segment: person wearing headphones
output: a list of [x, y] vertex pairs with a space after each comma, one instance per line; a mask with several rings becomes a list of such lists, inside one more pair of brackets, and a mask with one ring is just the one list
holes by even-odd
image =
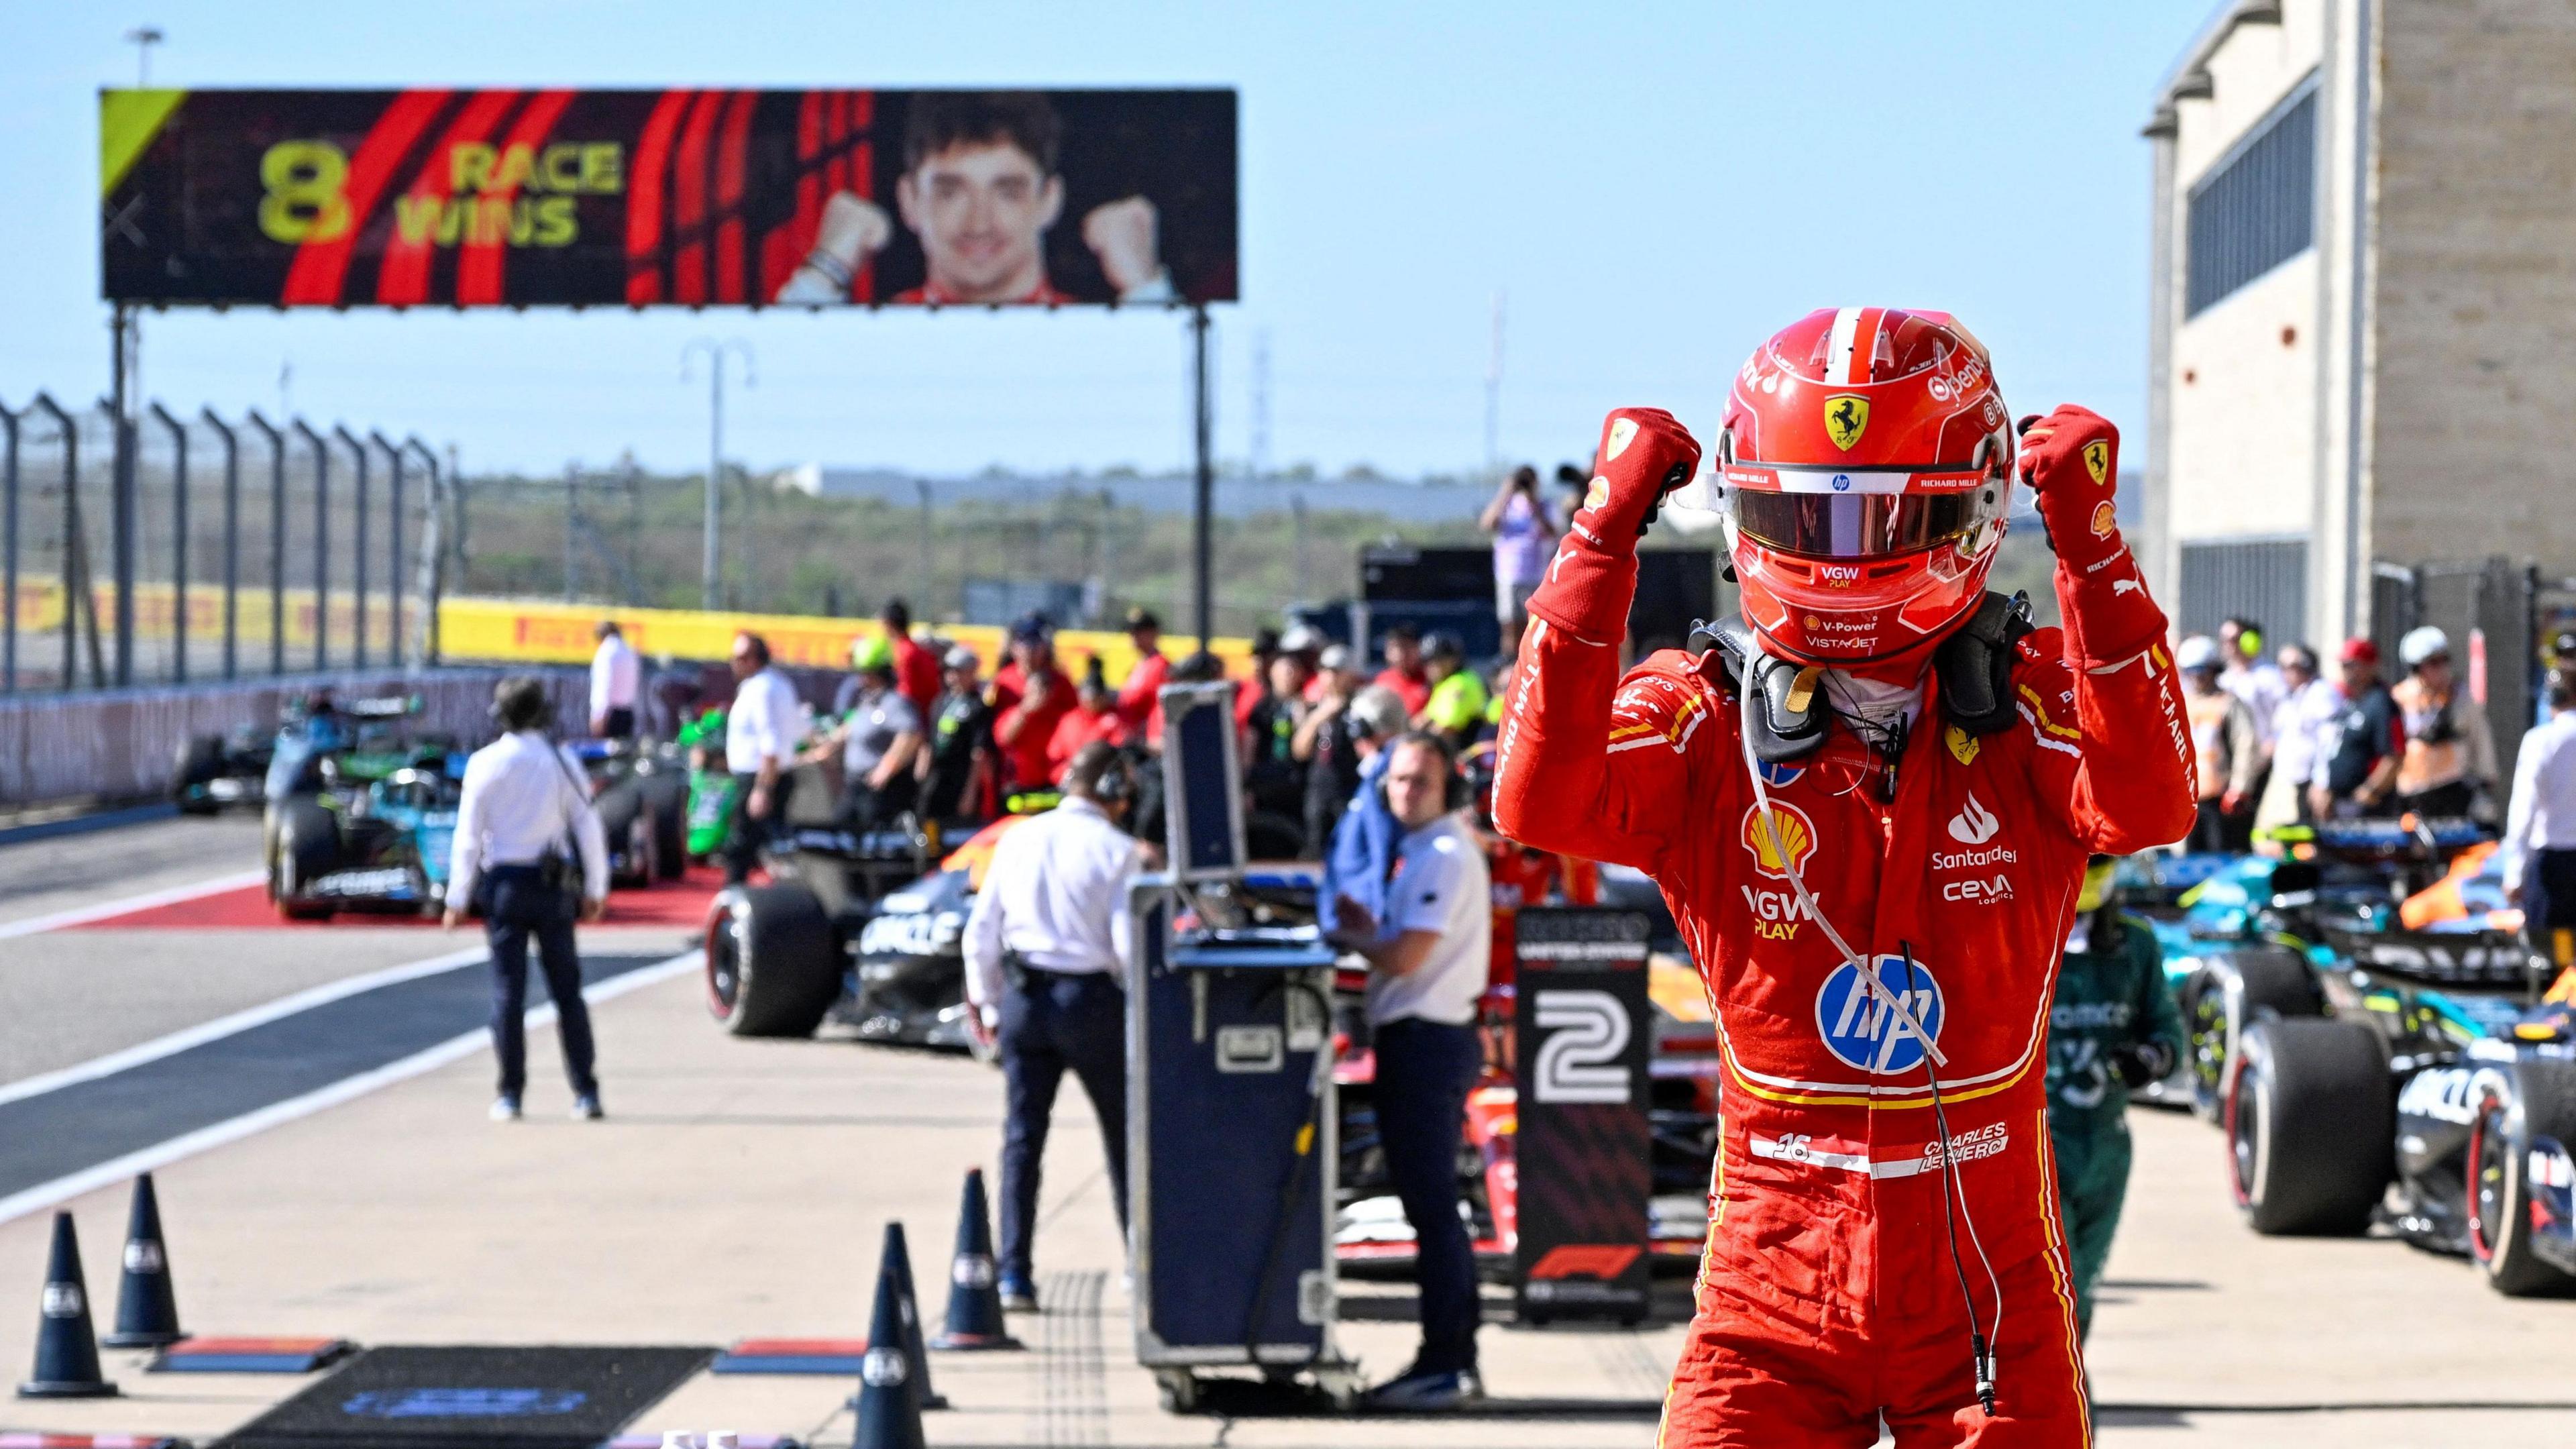
[[489, 1113], [495, 1122], [519, 1119], [525, 1082], [524, 1024], [529, 942], [534, 939], [549, 994], [556, 1005], [563, 1053], [578, 1119], [595, 1120], [603, 1115], [594, 1067], [594, 1044], [581, 986], [574, 922], [600, 920], [610, 885], [605, 834], [578, 761], [549, 738], [555, 712], [541, 680], [515, 676], [497, 686], [492, 712], [504, 733], [468, 758], [452, 839], [443, 927], [452, 932], [470, 906], [483, 914], [494, 974], [492, 1033], [499, 1070], [498, 1093]]
[[2077, 901], [2078, 920], [2063, 958], [2052, 999], [2046, 1079], [2048, 1126], [2075, 1297], [2079, 1339], [2088, 1336], [2094, 1301], [2120, 1217], [2133, 1159], [2125, 1114], [2129, 1093], [2172, 1074], [2187, 1043], [2186, 1032], [2167, 983], [2156, 937], [2148, 922], [2120, 910], [2114, 885], [2116, 859], [2098, 855], [2090, 861]]
[[972, 1032], [999, 1051], [1006, 1083], [1007, 1115], [1002, 1165], [999, 1289], [1006, 1310], [1036, 1310], [1033, 1250], [1043, 1154], [1057, 1092], [1067, 1068], [1080, 1080], [1102, 1131], [1113, 1202], [1124, 1235], [1126, 1220], [1126, 1148], [1125, 970], [1132, 928], [1127, 889], [1143, 858], [1139, 844], [1123, 827], [1134, 806], [1137, 781], [1117, 746], [1095, 741], [1078, 752], [1064, 774], [1062, 804], [1014, 827], [997, 842], [961, 937]]
[[1481, 1395], [1475, 1342], [1480, 1313], [1473, 1249], [1460, 1215], [1456, 1165], [1463, 1136], [1465, 1100], [1484, 1066], [1476, 1019], [1489, 974], [1492, 887], [1484, 852], [1455, 809], [1456, 762], [1450, 742], [1437, 731], [1414, 731], [1392, 743], [1379, 788], [1401, 834], [1386, 882], [1382, 914], [1346, 894], [1336, 899], [1337, 944], [1368, 960], [1366, 1009], [1375, 1055], [1373, 1097], [1387, 1170], [1416, 1239], [1422, 1336], [1413, 1365], [1370, 1393], [1371, 1404], [1384, 1409], [1441, 1410]]

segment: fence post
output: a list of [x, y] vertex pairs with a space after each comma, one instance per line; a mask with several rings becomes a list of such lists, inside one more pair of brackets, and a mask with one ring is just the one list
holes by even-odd
[[445, 543], [442, 537], [446, 487], [438, 456], [415, 436], [408, 438], [403, 446], [417, 451], [427, 468], [430, 491], [418, 573], [423, 602], [422, 636], [418, 654], [423, 664], [436, 665], [441, 660], [439, 611], [443, 585]]
[[316, 603], [316, 635], [313, 664], [316, 673], [328, 669], [329, 587], [328, 487], [329, 459], [327, 440], [300, 418], [292, 421], [291, 428], [306, 439], [313, 455], [315, 471], [315, 519], [314, 588]]
[[[139, 471], [137, 453], [139, 432], [120, 392], [115, 398], [100, 398], [97, 406], [110, 420], [111, 472], [111, 580], [115, 636], [113, 676], [118, 687], [131, 686], [133, 679], [134, 625], [133, 602], [135, 536]], [[122, 350], [125, 334], [120, 327], [119, 346]], [[95, 631], [95, 603], [92, 599], [92, 618]]]
[[60, 586], [65, 592], [61, 687], [66, 693], [77, 687], [79, 655], [79, 620], [85, 608], [89, 619], [89, 651], [94, 687], [105, 687], [106, 677], [88, 567], [85, 532], [79, 501], [78, 470], [78, 428], [75, 419], [46, 393], [39, 392], [31, 405], [53, 417], [61, 434], [66, 525]]
[[402, 541], [404, 513], [405, 458], [403, 452], [379, 431], [371, 431], [369, 439], [386, 453], [389, 463], [389, 483], [388, 604], [390, 615], [388, 636], [393, 668], [402, 668], [404, 660], [403, 625]]
[[271, 675], [285, 675], [285, 642], [284, 573], [286, 498], [284, 432], [267, 421], [255, 408], [247, 412], [247, 421], [262, 432], [268, 442], [272, 461], [271, 478]]
[[0, 693], [15, 694], [17, 687], [19, 558], [19, 416], [0, 406], [0, 434], [5, 434], [5, 452], [0, 452], [0, 507], [0, 557], [0, 586], [6, 594], [0, 597]]
[[370, 472], [368, 455], [363, 441], [351, 434], [345, 425], [335, 425], [334, 436], [350, 449], [354, 460], [356, 513], [354, 547], [355, 649], [354, 667], [362, 671], [367, 667], [368, 565], [369, 500], [368, 487]]
[[223, 679], [232, 680], [237, 676], [239, 501], [238, 439], [233, 429], [223, 422], [209, 406], [202, 411], [202, 419], [218, 436], [224, 448], [224, 526]]
[[157, 401], [149, 405], [149, 414], [169, 430], [174, 448], [173, 577], [174, 601], [173, 623], [174, 659], [172, 675], [174, 682], [185, 683], [188, 676], [189, 617], [187, 553], [190, 539], [189, 516], [189, 451], [186, 427]]

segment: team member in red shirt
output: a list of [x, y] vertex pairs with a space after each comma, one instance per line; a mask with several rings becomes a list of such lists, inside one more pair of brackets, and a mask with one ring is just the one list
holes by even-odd
[[[1715, 484], [1741, 586], [1741, 611], [1706, 652], [1658, 651], [1620, 680], [1619, 649], [1637, 578], [1636, 543], [1669, 491], [1692, 477], [1701, 447], [1665, 412], [1612, 412], [1587, 496], [1538, 591], [1499, 742], [1496, 824], [1527, 845], [1643, 869], [1658, 881], [1717, 1010], [1724, 1126], [1695, 1315], [1666, 1403], [1662, 1445], [1865, 1446], [1883, 1421], [1908, 1448], [2085, 1444], [2088, 1415], [2072, 1291], [2049, 1162], [2044, 1069], [2051, 989], [2089, 854], [2129, 854], [2179, 839], [2193, 822], [2189, 744], [2165, 626], [2115, 525], [2116, 430], [2071, 405], [2014, 431], [1983, 347], [1944, 314], [1847, 307], [1813, 313], [1767, 341], [1737, 373], [1716, 442]], [[2066, 627], [2035, 630], [1985, 587], [2017, 475], [2036, 490]]]
[[1158, 615], [1146, 608], [1130, 608], [1125, 621], [1126, 634], [1138, 657], [1118, 691], [1117, 708], [1131, 732], [1144, 735], [1148, 748], [1158, 748], [1161, 731], [1159, 691], [1171, 679], [1171, 661], [1160, 649], [1162, 627]]
[[1014, 623], [1009, 639], [1010, 660], [995, 672], [989, 700], [994, 711], [993, 737], [1005, 764], [1007, 790], [1043, 787], [1051, 778], [1048, 750], [1058, 721], [1078, 706], [1076, 690], [1058, 665], [1053, 649], [1051, 627], [1043, 615], [1031, 614]]
[[878, 621], [893, 649], [897, 692], [912, 703], [920, 717], [927, 720], [942, 689], [942, 665], [937, 655], [912, 637], [912, 619], [906, 601], [893, 597], [882, 607]]
[[1400, 623], [1388, 628], [1381, 644], [1388, 665], [1371, 682], [1394, 691], [1404, 700], [1408, 718], [1419, 715], [1429, 701], [1432, 685], [1425, 665], [1420, 631], [1410, 623]]
[[1062, 785], [1067, 769], [1085, 746], [1097, 740], [1123, 747], [1131, 735], [1118, 708], [1118, 696], [1108, 688], [1095, 655], [1078, 689], [1077, 707], [1063, 715], [1052, 731], [1048, 747], [1049, 780]]

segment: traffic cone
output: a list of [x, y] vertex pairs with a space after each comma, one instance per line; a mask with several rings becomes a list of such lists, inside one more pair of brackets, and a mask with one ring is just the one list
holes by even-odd
[[854, 1401], [855, 1413], [853, 1449], [924, 1449], [925, 1441], [916, 1379], [906, 1344], [903, 1283], [900, 1268], [901, 1238], [899, 1225], [890, 1224], [874, 1299], [867, 1350], [862, 1360], [860, 1392]]
[[17, 1387], [21, 1398], [77, 1398], [114, 1396], [120, 1391], [102, 1375], [84, 1284], [73, 1220], [69, 1212], [56, 1212], [46, 1281], [43, 1291], [33, 1377]]
[[902, 1330], [902, 1346], [908, 1360], [911, 1381], [916, 1387], [916, 1400], [923, 1411], [946, 1409], [949, 1401], [934, 1391], [931, 1381], [914, 1280], [910, 1270], [906, 1235], [900, 1222], [889, 1222], [884, 1257], [899, 1282]]
[[1007, 1332], [999, 1295], [984, 1183], [980, 1168], [970, 1168], [966, 1172], [943, 1330], [929, 1345], [942, 1351], [1018, 1349], [1024, 1346]]
[[137, 1176], [131, 1202], [127, 1235], [122, 1257], [122, 1276], [115, 1331], [101, 1340], [105, 1346], [119, 1348], [148, 1348], [165, 1346], [187, 1337], [179, 1325], [152, 1177], [148, 1172]]

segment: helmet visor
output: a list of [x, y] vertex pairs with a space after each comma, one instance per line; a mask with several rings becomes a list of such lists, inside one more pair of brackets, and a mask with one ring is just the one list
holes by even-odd
[[1769, 547], [1800, 556], [1822, 558], [1864, 558], [1916, 552], [1967, 533], [2003, 513], [2004, 481], [1970, 476], [1972, 486], [1945, 492], [1880, 491], [1903, 476], [1838, 475], [1850, 491], [1783, 491], [1738, 485], [1725, 487], [1724, 508], [1741, 534]]

